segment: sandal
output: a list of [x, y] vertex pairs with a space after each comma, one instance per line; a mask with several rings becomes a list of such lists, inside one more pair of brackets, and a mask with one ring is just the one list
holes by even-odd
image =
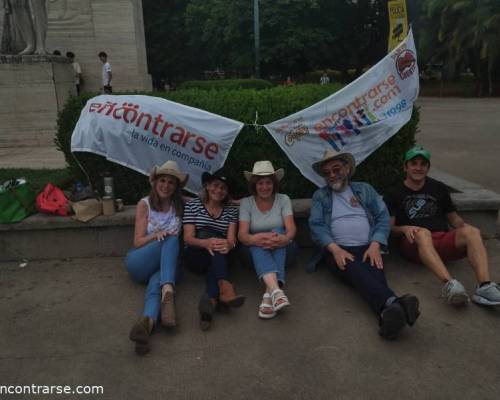
[[274, 310], [276, 312], [286, 307], [290, 306], [290, 303], [288, 299], [283, 290], [279, 289], [275, 289], [271, 294], [272, 305]]
[[271, 303], [271, 296], [270, 294], [266, 292], [263, 296], [262, 301], [259, 307], [258, 316], [263, 319], [270, 319], [275, 317], [276, 315], [276, 311], [275, 311], [273, 306]]

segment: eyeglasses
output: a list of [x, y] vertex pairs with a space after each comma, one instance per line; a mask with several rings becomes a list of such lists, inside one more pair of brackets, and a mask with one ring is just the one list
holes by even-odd
[[342, 174], [344, 167], [345, 166], [339, 166], [329, 169], [322, 169], [321, 171], [323, 176], [338, 175]]

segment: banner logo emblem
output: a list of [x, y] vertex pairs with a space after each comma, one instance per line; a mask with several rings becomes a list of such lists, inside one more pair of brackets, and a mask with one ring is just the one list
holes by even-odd
[[410, 49], [405, 49], [397, 56], [396, 61], [396, 68], [401, 79], [405, 79], [411, 76], [414, 72], [417, 64], [415, 55]]

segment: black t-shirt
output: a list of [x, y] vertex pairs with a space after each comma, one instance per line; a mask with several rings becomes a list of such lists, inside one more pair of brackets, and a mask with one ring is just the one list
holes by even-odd
[[427, 176], [424, 186], [420, 190], [416, 191], [412, 190], [401, 183], [391, 189], [384, 198], [391, 216], [396, 218], [396, 225], [400, 226], [405, 225], [420, 226], [428, 229], [432, 232], [447, 231], [449, 230], [446, 214], [457, 210], [451, 199], [448, 188], [442, 183]]

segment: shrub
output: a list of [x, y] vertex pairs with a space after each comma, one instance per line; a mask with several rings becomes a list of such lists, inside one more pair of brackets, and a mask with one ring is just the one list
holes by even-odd
[[331, 83], [340, 82], [344, 82], [344, 75], [341, 71], [337, 70], [329, 69], [325, 69], [323, 70], [319, 70], [311, 71], [305, 74], [305, 81], [309, 83], [319, 83], [320, 81], [321, 76], [325, 73], [327, 74], [330, 79]]
[[[295, 85], [287, 87], [282, 86], [264, 90], [229, 90], [209, 91], [194, 89], [159, 94], [167, 99], [214, 113], [249, 124], [253, 124], [257, 111], [259, 124], [269, 123], [303, 109], [339, 90], [343, 86], [336, 84], [322, 86], [316, 85]], [[305, 178], [290, 161], [264, 127], [245, 126], [236, 139], [226, 161], [229, 171], [229, 178], [235, 182], [234, 192], [238, 196], [248, 193], [242, 171], [251, 169], [255, 161], [268, 159], [273, 161], [275, 168], [285, 168], [286, 174], [281, 185], [281, 191], [295, 198], [310, 197], [316, 187]], [[382, 191], [388, 186], [400, 179], [403, 153], [413, 144], [418, 120], [418, 113], [415, 108], [412, 120], [357, 168], [355, 179], [366, 180]], [[77, 153], [78, 160], [83, 165], [96, 189], [102, 191], [102, 175], [106, 170], [114, 177], [115, 191], [128, 204], [134, 203], [149, 190], [146, 176], [119, 165], [106, 161], [103, 157], [88, 153]], [[73, 174], [84, 180], [84, 176], [70, 151], [70, 137], [82, 108], [91, 95], [70, 98], [58, 120], [58, 131], [56, 141], [58, 147], [64, 154]]]
[[213, 90], [221, 90], [254, 89], [259, 90], [271, 88], [273, 85], [272, 83], [266, 80], [260, 79], [231, 79], [227, 80], [207, 80], [191, 81], [187, 81], [183, 83], [178, 88], [182, 90], [190, 89]]

